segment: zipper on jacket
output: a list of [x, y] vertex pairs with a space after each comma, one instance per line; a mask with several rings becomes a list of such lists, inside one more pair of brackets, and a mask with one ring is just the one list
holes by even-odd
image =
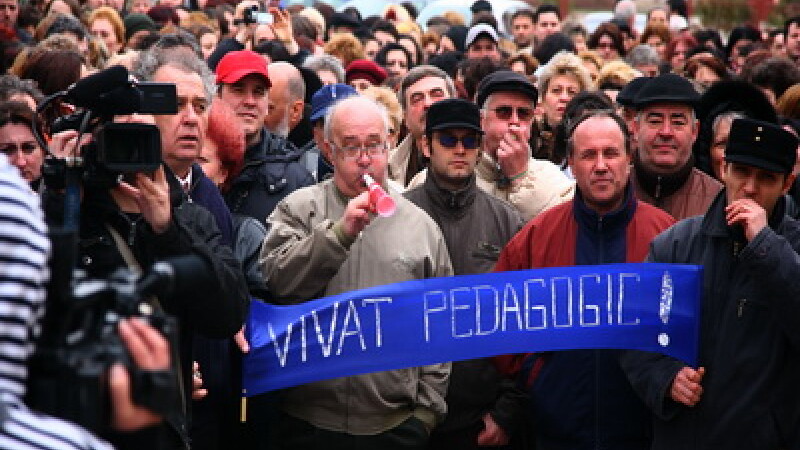
[[737, 314], [738, 318], [742, 318], [744, 308], [747, 302], [747, 299], [739, 299], [738, 302]]
[[598, 259], [597, 264], [605, 264], [605, 259], [604, 245], [605, 243], [603, 235], [603, 217], [602, 215], [598, 217], [597, 229], [598, 239]]
[[660, 198], [661, 188], [662, 177], [658, 175], [657, 180], [656, 187], [654, 193], [654, 197], [655, 199], [659, 199]]

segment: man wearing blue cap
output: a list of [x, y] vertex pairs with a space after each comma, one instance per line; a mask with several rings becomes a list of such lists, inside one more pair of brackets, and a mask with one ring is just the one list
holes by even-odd
[[[433, 104], [427, 112], [423, 152], [429, 160], [428, 175], [423, 184], [404, 194], [410, 201], [428, 213], [441, 229], [453, 264], [454, 274], [459, 275], [490, 272], [496, 262], [500, 251], [522, 225], [522, 218], [512, 205], [487, 193], [477, 186], [475, 171], [481, 155], [482, 132], [480, 124], [480, 110], [474, 103], [460, 99], [446, 99]], [[514, 386], [512, 381], [501, 376], [488, 357], [474, 360], [454, 362], [446, 398], [449, 407], [446, 419], [434, 430], [428, 448], [465, 450], [487, 445], [506, 445], [523, 412], [524, 394]]]
[[745, 118], [733, 120], [726, 150], [722, 176], [725, 188], [715, 199], [705, 215], [684, 220], [653, 240], [648, 260], [655, 262], [704, 265], [699, 364], [696, 368], [669, 357], [642, 352], [628, 352], [622, 361], [632, 385], [654, 414], [654, 449], [709, 449], [713, 448], [762, 449], [800, 448], [800, 315], [800, 224], [786, 214], [785, 194], [794, 181], [793, 171], [798, 139], [775, 124]]
[[313, 139], [304, 149], [304, 153], [301, 161], [317, 182], [322, 181], [332, 176], [334, 170], [330, 156], [321, 151], [324, 147], [324, 118], [330, 108], [339, 100], [359, 94], [354, 87], [346, 84], [331, 84], [322, 87], [312, 96], [310, 121], [312, 125]]

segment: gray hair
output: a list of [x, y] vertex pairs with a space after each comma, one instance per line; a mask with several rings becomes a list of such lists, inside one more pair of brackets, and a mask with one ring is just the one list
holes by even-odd
[[199, 75], [202, 81], [208, 102], [210, 103], [216, 91], [214, 76], [208, 66], [202, 59], [191, 53], [183, 51], [172, 51], [165, 49], [154, 48], [140, 54], [133, 71], [134, 76], [141, 81], [152, 81], [157, 70], [164, 66], [169, 66], [187, 73], [194, 73]]
[[[384, 125], [384, 133], [388, 135], [388, 131], [390, 127], [390, 120], [386, 109], [383, 105], [368, 97], [362, 96], [351, 96], [338, 101], [329, 109], [325, 116], [324, 123], [324, 137], [327, 142], [332, 142], [333, 131], [335, 123], [334, 118], [338, 112], [342, 107], [354, 102], [362, 102], [367, 109], [373, 108], [373, 112], [377, 112], [380, 116]], [[358, 114], [362, 115], [369, 112], [363, 108]]]
[[42, 92], [38, 89], [35, 82], [29, 79], [21, 79], [15, 75], [11, 74], [0, 75], [0, 101], [7, 101], [16, 94], [21, 94], [30, 95], [38, 105], [44, 98]]
[[648, 45], [644, 44], [640, 44], [631, 49], [627, 56], [625, 57], [625, 61], [631, 66], [635, 68], [640, 66], [651, 65], [655, 65], [657, 66], [662, 62], [655, 49]]
[[269, 64], [269, 68], [279, 67], [284, 69], [288, 72], [287, 83], [288, 90], [291, 101], [304, 100], [306, 89], [305, 83], [299, 70], [293, 65], [287, 62], [276, 62]]
[[398, 96], [401, 105], [405, 111], [408, 106], [406, 103], [406, 92], [412, 85], [425, 78], [430, 77], [440, 78], [445, 80], [446, 88], [449, 95], [452, 98], [456, 96], [456, 90], [452, 78], [445, 72], [437, 67], [430, 65], [421, 65], [413, 68], [406, 74], [402, 80]]
[[315, 72], [326, 71], [333, 73], [336, 78], [337, 83], [345, 83], [345, 70], [339, 59], [331, 55], [324, 54], [326, 55], [312, 56], [308, 57], [303, 64], [303, 67], [307, 68]]

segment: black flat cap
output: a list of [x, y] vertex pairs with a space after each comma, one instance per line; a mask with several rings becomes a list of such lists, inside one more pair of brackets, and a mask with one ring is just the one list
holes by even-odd
[[455, 128], [462, 128], [474, 130], [482, 134], [480, 123], [480, 111], [477, 105], [466, 100], [460, 99], [445, 99], [432, 104], [426, 113], [426, 134], [436, 130]]
[[675, 74], [670, 73], [651, 78], [648, 82], [643, 85], [634, 98], [634, 107], [638, 109], [656, 103], [677, 103], [695, 106], [699, 100], [700, 96], [689, 81], [685, 78]]
[[476, 104], [481, 108], [486, 100], [492, 93], [499, 92], [518, 92], [530, 97], [535, 104], [538, 99], [538, 90], [525, 76], [509, 70], [500, 70], [492, 73], [485, 77], [479, 84], [477, 88]]
[[632, 80], [621, 89], [616, 98], [616, 102], [620, 105], [626, 107], [634, 107], [634, 99], [638, 92], [646, 83], [652, 79], [652, 77], [637, 77]]
[[745, 118], [733, 120], [725, 153], [725, 161], [735, 162], [760, 168], [771, 172], [786, 173], [792, 172], [797, 156], [798, 138], [776, 124]]
[[750, 83], [742, 80], [722, 80], [713, 84], [702, 96], [697, 107], [697, 115], [701, 123], [712, 122], [720, 114], [730, 111], [737, 111], [752, 119], [761, 120], [778, 124], [777, 112], [761, 89]]

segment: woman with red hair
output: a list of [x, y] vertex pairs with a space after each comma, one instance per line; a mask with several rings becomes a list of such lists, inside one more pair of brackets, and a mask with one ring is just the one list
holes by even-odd
[[220, 189], [224, 193], [230, 188], [229, 181], [234, 179], [242, 169], [244, 162], [245, 142], [245, 134], [231, 107], [217, 98], [215, 98], [210, 108], [206, 135], [199, 162], [206, 176], [212, 180]]
[[686, 63], [688, 51], [698, 46], [698, 43], [696, 39], [690, 35], [681, 34], [668, 43], [666, 51], [666, 57], [672, 68], [673, 73], [679, 74], [683, 74], [683, 70]]
[[[246, 146], [244, 131], [231, 107], [215, 97], [209, 112], [206, 134], [199, 162], [205, 175], [216, 184], [224, 195], [231, 187], [230, 182], [234, 180], [242, 169], [244, 164], [244, 155]], [[267, 232], [257, 219], [232, 213], [234, 229], [234, 239], [233, 246], [234, 254], [241, 263], [246, 276], [251, 295], [262, 298], [267, 292], [257, 262], [261, 244]]]

